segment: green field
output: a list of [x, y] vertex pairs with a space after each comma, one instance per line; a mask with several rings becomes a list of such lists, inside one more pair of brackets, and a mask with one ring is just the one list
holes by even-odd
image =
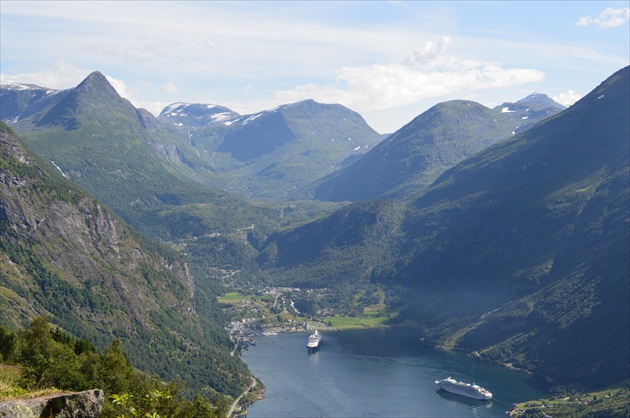
[[333, 316], [324, 318], [324, 322], [328, 323], [329, 322], [338, 329], [365, 328], [385, 326], [385, 322], [388, 318], [384, 316], [380, 317], [348, 317]]
[[229, 292], [222, 296], [218, 297], [218, 302], [222, 303], [226, 303], [244, 301], [251, 300], [253, 296], [247, 296], [243, 295], [239, 292]]

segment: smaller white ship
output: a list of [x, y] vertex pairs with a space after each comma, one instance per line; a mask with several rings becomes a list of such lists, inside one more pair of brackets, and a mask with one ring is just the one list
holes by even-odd
[[318, 330], [314, 330], [316, 331], [310, 335], [307, 342], [307, 348], [311, 349], [315, 349], [319, 347], [321, 343], [323, 337], [321, 333], [320, 334]]
[[480, 400], [488, 400], [492, 398], [492, 393], [474, 383], [469, 384], [464, 382], [458, 381], [450, 377], [446, 379], [440, 380], [436, 380], [435, 383], [442, 389], [449, 392], [460, 395]]

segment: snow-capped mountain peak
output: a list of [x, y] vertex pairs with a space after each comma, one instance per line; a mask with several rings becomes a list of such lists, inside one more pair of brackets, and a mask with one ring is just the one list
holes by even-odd
[[228, 125], [242, 116], [237, 113], [225, 107], [217, 105], [211, 104], [176, 102], [164, 108], [159, 116], [160, 119], [165, 120], [177, 126], [193, 127], [206, 126], [222, 123]]

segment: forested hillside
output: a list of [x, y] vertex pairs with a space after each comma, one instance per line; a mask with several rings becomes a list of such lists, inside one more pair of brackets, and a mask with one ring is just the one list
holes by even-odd
[[54, 168], [27, 152], [19, 140], [7, 126], [3, 124], [0, 128], [0, 303], [0, 324], [15, 327], [26, 326], [34, 316], [48, 315], [54, 324], [80, 338], [88, 339], [101, 349], [117, 338], [123, 342], [133, 365], [166, 378], [181, 376], [193, 390], [205, 387], [212, 391], [235, 395], [249, 383], [249, 372], [238, 358], [230, 356], [231, 343], [219, 318], [221, 314], [212, 295], [197, 293], [194, 280], [186, 263], [179, 254], [134, 232], [98, 201], [67, 180]]
[[409, 310], [416, 319], [429, 325], [437, 341], [478, 351], [484, 356], [538, 370], [564, 384], [604, 385], [626, 377], [629, 361], [629, 263], [628, 256], [629, 154], [630, 70], [625, 68], [612, 76], [570, 109], [538, 125], [514, 140], [500, 144], [450, 170], [435, 183], [427, 194], [413, 201], [405, 229], [409, 234], [402, 252], [408, 261], [399, 271], [399, 278], [417, 290]]
[[13, 329], [0, 325], [0, 404], [2, 408], [1, 416], [32, 416], [35, 411], [39, 415], [37, 408], [30, 408], [23, 403], [16, 403], [11, 406], [12, 401], [24, 402], [25, 398], [48, 397], [99, 388], [105, 395], [102, 405], [94, 399], [90, 400], [96, 405], [86, 406], [87, 402], [74, 402], [52, 398], [42, 412], [41, 416], [94, 416], [99, 410], [102, 418], [110, 418], [126, 416], [196, 418], [227, 417], [228, 401], [220, 396], [210, 399], [197, 393], [192, 400], [186, 399], [186, 388], [180, 379], [167, 382], [134, 368], [129, 362], [124, 352], [125, 348], [117, 338], [103, 350], [98, 350], [87, 340], [75, 338], [50, 324], [45, 316], [34, 317], [27, 329]]
[[[409, 201], [400, 222], [387, 224], [382, 216], [367, 216], [369, 205], [351, 207], [318, 221], [273, 236], [266, 246], [275, 255], [275, 267], [295, 282], [293, 271], [300, 271], [299, 280], [316, 279], [322, 270], [328, 272], [327, 286], [345, 276], [349, 264], [363, 265], [357, 254], [368, 255], [375, 268], [355, 269], [354, 280], [369, 280], [390, 286], [403, 285], [409, 290], [399, 306], [404, 310], [397, 320], [423, 325], [428, 341], [477, 352], [484, 357], [536, 371], [553, 379], [558, 384], [603, 385], [627, 378], [629, 343], [628, 277], [630, 273], [628, 255], [629, 172], [629, 68], [622, 69], [571, 108], [502, 143], [496, 145], [445, 172], [426, 192]], [[389, 242], [382, 235], [364, 234], [364, 239], [340, 240], [346, 230], [353, 237], [362, 236], [349, 231], [378, 231], [389, 224], [395, 232]], [[389, 244], [379, 247], [373, 239]], [[295, 242], [302, 243], [298, 253]]]

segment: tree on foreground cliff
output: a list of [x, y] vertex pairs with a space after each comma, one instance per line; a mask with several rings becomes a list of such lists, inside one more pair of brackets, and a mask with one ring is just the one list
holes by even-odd
[[34, 318], [28, 330], [14, 331], [4, 326], [0, 326], [0, 362], [21, 365], [22, 374], [19, 383], [19, 390], [7, 390], [5, 395], [0, 392], [0, 396], [12, 396], [8, 393], [24, 393], [28, 390], [53, 389], [76, 391], [99, 388], [104, 390], [107, 399], [102, 410], [102, 418], [127, 417], [140, 417], [217, 418], [225, 416], [229, 407], [228, 402], [219, 396], [214, 403], [198, 394], [191, 400], [187, 400], [183, 395], [186, 385], [180, 380], [165, 382], [157, 376], [152, 377], [132, 367], [126, 356], [121, 342], [115, 339], [102, 355], [87, 341], [78, 340], [58, 329], [53, 329], [45, 316]]

